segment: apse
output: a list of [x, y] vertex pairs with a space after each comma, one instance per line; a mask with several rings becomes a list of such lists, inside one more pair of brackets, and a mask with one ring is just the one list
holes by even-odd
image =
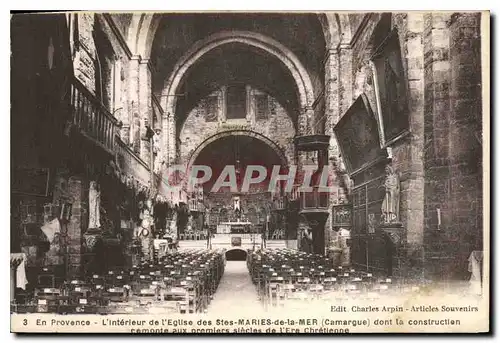
[[[275, 150], [266, 143], [254, 137], [241, 135], [233, 136], [230, 135], [219, 139], [209, 144], [202, 150], [195, 160], [194, 165], [198, 165], [209, 166], [212, 170], [212, 176], [209, 181], [203, 184], [204, 192], [209, 194], [218, 178], [227, 166], [234, 166], [236, 175], [238, 190], [241, 190], [244, 175], [248, 166], [253, 165], [261, 166], [265, 168], [267, 172], [266, 178], [260, 183], [254, 185], [250, 185], [249, 192], [263, 191], [268, 189], [269, 181], [274, 165], [281, 166], [283, 162]], [[229, 187], [225, 187], [220, 190], [226, 192], [230, 191]], [[253, 178], [258, 175], [252, 175]]]

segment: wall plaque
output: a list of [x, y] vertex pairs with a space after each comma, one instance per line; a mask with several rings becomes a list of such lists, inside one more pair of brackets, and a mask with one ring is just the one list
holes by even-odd
[[17, 169], [13, 174], [12, 192], [18, 194], [40, 196], [47, 196], [49, 187], [49, 168], [27, 168], [25, 169]]
[[337, 227], [351, 227], [352, 223], [352, 205], [348, 204], [344, 205], [335, 205], [332, 207], [332, 211], [333, 221], [332, 226]]

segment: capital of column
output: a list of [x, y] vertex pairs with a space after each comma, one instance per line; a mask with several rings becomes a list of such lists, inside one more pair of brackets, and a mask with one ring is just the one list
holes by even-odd
[[143, 59], [141, 58], [139, 62], [141, 66], [142, 65], [145, 65], [150, 73], [154, 72], [153, 71], [153, 68], [151, 62], [151, 60], [149, 59]]
[[339, 52], [339, 47], [335, 48], [329, 48], [325, 53], [325, 59], [324, 57], [325, 64], [327, 60], [332, 57], [338, 56]]
[[352, 46], [348, 43], [342, 42], [344, 43], [340, 43], [337, 49], [339, 53], [343, 51], [350, 50], [352, 49]]

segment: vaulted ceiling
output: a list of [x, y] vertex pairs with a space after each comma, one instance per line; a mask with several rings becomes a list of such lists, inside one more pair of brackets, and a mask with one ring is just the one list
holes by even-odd
[[[256, 32], [279, 42], [294, 54], [307, 71], [312, 82], [316, 95], [321, 92], [324, 82], [323, 62], [325, 54], [325, 42], [321, 25], [315, 13], [292, 13], [288, 14], [270, 13], [179, 13], [177, 14], [165, 14], [162, 18], [153, 41], [151, 59], [154, 70], [153, 76], [153, 90], [158, 96], [163, 90], [166, 83], [180, 58], [197, 42], [215, 33], [234, 30]], [[199, 59], [182, 80], [180, 94], [188, 94], [177, 99], [176, 115], [181, 124], [187, 112], [203, 97], [219, 86], [233, 82], [243, 82], [273, 95], [295, 120], [298, 111], [297, 86], [289, 70], [275, 57], [259, 49], [242, 44], [235, 43], [221, 46], [212, 50]]]

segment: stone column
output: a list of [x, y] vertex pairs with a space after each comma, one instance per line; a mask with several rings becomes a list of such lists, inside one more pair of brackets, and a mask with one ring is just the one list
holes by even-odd
[[[312, 129], [312, 122], [314, 115], [314, 109], [311, 107], [307, 107], [302, 110], [299, 116], [298, 121], [298, 131], [297, 135], [300, 136], [310, 135], [313, 134]], [[297, 160], [297, 166], [298, 174], [302, 170], [302, 166], [308, 164], [313, 164], [312, 157], [316, 153], [310, 152], [299, 151], [296, 148]]]
[[[449, 186], [452, 221], [449, 226], [450, 234], [455, 237], [460, 247], [459, 252], [460, 258], [455, 261], [466, 260], [472, 250], [483, 250], [482, 231], [483, 226], [482, 207], [482, 130], [481, 38], [481, 14], [475, 13], [455, 13], [450, 20], [450, 54], [451, 72], [450, 95], [450, 110], [449, 157], [451, 182]], [[466, 272], [466, 266], [455, 266]]]
[[252, 89], [250, 85], [246, 85], [246, 120], [249, 125], [250, 125], [254, 124], [255, 120], [254, 114], [252, 117], [253, 110], [252, 112], [253, 97], [252, 94]]
[[164, 156], [164, 160], [167, 166], [168, 167], [174, 164], [176, 160], [176, 132], [175, 113], [173, 112], [176, 108], [173, 105], [175, 102], [169, 94], [163, 94], [162, 97], [161, 103], [164, 104], [164, 115], [162, 119], [162, 149]]
[[[314, 111], [312, 107], [307, 107], [303, 109], [298, 118], [298, 136], [304, 136], [312, 134], [312, 122], [314, 114]], [[313, 164], [317, 167], [317, 163], [313, 163], [311, 157], [316, 153], [312, 152], [299, 151], [296, 147], [296, 159], [297, 171], [296, 178], [299, 183], [302, 184], [305, 169], [304, 166]], [[301, 245], [300, 240], [305, 230], [310, 227], [309, 223], [307, 219], [304, 215], [298, 215], [298, 231], [299, 246]], [[299, 198], [299, 208], [302, 201], [302, 195]], [[313, 241], [316, 233], [312, 231]], [[303, 248], [301, 246], [301, 251]]]
[[135, 153], [140, 153], [140, 148], [141, 144], [140, 140], [141, 126], [141, 121], [139, 103], [139, 66], [140, 56], [132, 56], [129, 63], [129, 71], [128, 94], [128, 107], [130, 122], [130, 135], [129, 144], [132, 148]]
[[169, 117], [168, 130], [168, 149], [169, 161], [170, 165], [175, 164], [176, 162], [176, 145], [177, 147], [176, 131], [177, 127], [176, 126], [176, 119], [175, 114], [171, 113]]
[[16, 290], [17, 286], [21, 286], [17, 284], [17, 271], [24, 258], [21, 254], [10, 254], [10, 301], [13, 302], [15, 301]]
[[353, 73], [352, 50], [349, 44], [342, 43], [339, 48], [338, 52], [339, 58], [339, 70], [338, 74], [339, 82], [338, 102], [339, 108], [339, 120], [341, 116], [342, 117], [352, 104], [354, 100], [353, 99]]
[[[436, 211], [439, 207], [441, 214], [441, 229], [446, 228], [452, 219], [447, 181], [450, 177], [449, 165], [443, 162], [449, 159], [450, 109], [450, 91], [451, 67], [449, 58], [450, 46], [450, 33], [446, 23], [450, 18], [449, 14], [440, 13], [424, 14], [423, 46], [424, 50], [424, 88], [425, 92], [424, 105], [424, 141], [426, 145], [423, 152], [425, 176], [424, 210], [425, 222], [424, 242], [425, 256], [430, 256], [434, 253], [441, 254], [449, 249], [444, 235], [449, 234], [438, 228]], [[426, 260], [425, 267], [429, 271], [434, 267], [439, 268], [435, 274], [445, 277], [440, 270], [443, 263], [432, 265], [432, 261]]]
[[[329, 207], [331, 212], [332, 206], [338, 202], [338, 177], [334, 172], [334, 164], [337, 163], [340, 153], [333, 129], [339, 119], [339, 53], [337, 49], [329, 49], [325, 63], [325, 89], [324, 93], [325, 99], [325, 113], [326, 119], [325, 134], [330, 136], [330, 140], [328, 152], [328, 166], [331, 172], [332, 183], [329, 194]], [[326, 246], [333, 246], [337, 241], [336, 232], [333, 231], [332, 222], [332, 216], [330, 212], [330, 215], [327, 219], [325, 227], [327, 233], [325, 236], [327, 241]]]
[[[409, 142], [408, 164], [404, 169], [404, 178], [401, 182], [401, 204], [400, 215], [401, 219], [406, 218], [405, 222], [407, 241], [412, 249], [420, 249], [423, 243], [423, 236], [424, 220], [423, 216], [424, 206], [423, 202], [424, 184], [424, 165], [422, 156], [424, 149], [424, 48], [423, 40], [424, 22], [424, 13], [407, 13], [406, 29], [400, 30], [402, 44], [401, 50], [407, 52], [408, 99], [409, 121], [411, 135]], [[406, 57], [402, 53], [403, 60]]]
[[70, 221], [62, 225], [66, 225], [67, 235], [68, 239], [67, 244], [67, 273], [69, 278], [74, 278], [80, 276], [82, 266], [83, 242], [82, 238], [86, 228], [83, 228], [87, 220], [84, 216], [88, 214], [84, 206], [84, 202], [86, 198], [85, 193], [86, 187], [84, 178], [79, 176], [71, 176], [68, 181], [68, 191], [72, 205], [72, 211]]
[[[332, 115], [332, 125], [335, 125], [346, 112], [354, 101], [354, 78], [352, 48], [348, 42], [342, 42], [337, 49], [338, 58], [335, 54], [330, 54], [329, 60], [330, 64], [329, 73], [330, 71], [329, 79], [332, 83], [331, 98], [332, 104], [330, 105], [331, 111], [337, 111], [336, 115]], [[342, 169], [343, 163], [342, 157], [336, 141], [331, 147], [331, 157], [335, 159], [335, 169]], [[331, 203], [339, 199], [339, 194], [347, 194], [347, 189], [337, 187], [337, 193], [332, 195]], [[341, 181], [342, 176], [346, 182], [349, 179], [343, 175], [335, 174], [335, 183], [338, 187]], [[340, 240], [339, 233], [332, 230], [332, 237], [337, 245]], [[337, 81], [333, 81], [337, 77]], [[332, 161], [332, 168], [334, 161]], [[328, 71], [325, 67], [327, 73]]]
[[227, 118], [227, 86], [223, 85], [221, 88], [221, 92], [220, 90], [221, 95], [219, 99], [219, 109], [220, 107], [219, 114], [219, 123], [225, 123]]
[[148, 59], [142, 59], [139, 64], [139, 70], [138, 74], [139, 84], [138, 94], [139, 106], [139, 113], [141, 118], [140, 125], [141, 136], [140, 147], [140, 157], [149, 167], [151, 160], [151, 142], [147, 137], [147, 130], [146, 125], [153, 129], [152, 101], [151, 82], [151, 71]]

